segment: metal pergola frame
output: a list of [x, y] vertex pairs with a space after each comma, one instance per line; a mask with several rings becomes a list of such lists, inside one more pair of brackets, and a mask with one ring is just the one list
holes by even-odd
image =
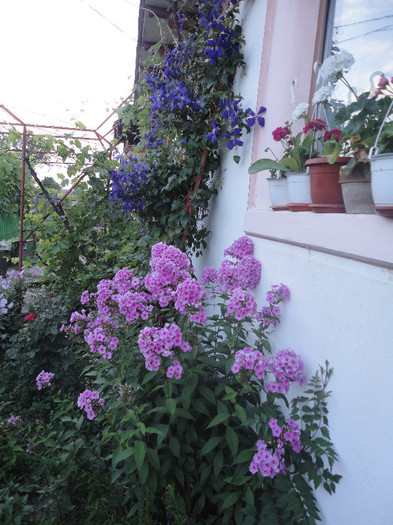
[[[4, 121], [0, 121], [0, 125], [18, 129], [22, 128], [22, 149], [11, 149], [7, 151], [22, 152], [21, 195], [20, 193], [20, 200], [19, 247], [18, 253], [19, 261], [19, 272], [22, 268], [23, 245], [33, 233], [32, 230], [24, 239], [23, 235], [24, 217], [24, 204], [26, 165], [26, 153], [28, 129], [50, 130], [54, 132], [53, 138], [71, 138], [67, 135], [72, 134], [72, 139], [83, 141], [99, 143], [102, 148], [107, 152], [111, 153], [112, 149], [117, 145], [107, 138], [109, 135], [113, 134], [114, 128], [113, 124], [105, 134], [99, 132], [104, 126], [116, 113], [116, 109], [95, 129], [82, 129], [75, 127], [48, 125], [30, 124], [25, 122], [4, 105], [0, 104], [0, 109], [15, 120], [14, 122]], [[71, 187], [61, 198], [58, 202], [63, 202], [66, 198], [79, 184], [86, 175], [86, 173], [81, 175]], [[68, 164], [63, 161], [44, 161], [43, 164]], [[34, 153], [42, 153], [54, 155], [59, 153], [52, 151], [35, 151]], [[129, 101], [133, 94], [131, 94], [120, 104], [119, 108]], [[11, 131], [1, 131], [0, 135], [8, 135], [12, 132]], [[48, 213], [43, 217], [42, 221], [46, 220], [50, 214]]]

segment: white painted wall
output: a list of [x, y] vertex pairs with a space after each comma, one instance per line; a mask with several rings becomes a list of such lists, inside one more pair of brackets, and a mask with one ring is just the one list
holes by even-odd
[[[330, 384], [332, 395], [329, 402], [331, 435], [340, 459], [336, 469], [343, 477], [333, 497], [319, 490], [317, 496], [325, 525], [387, 525], [393, 522], [393, 394], [393, 271], [350, 260], [268, 240], [255, 238], [255, 256], [262, 261], [262, 280], [255, 293], [260, 305], [264, 305], [264, 296], [272, 284], [284, 283], [290, 287], [292, 298], [283, 308], [282, 321], [272, 338], [274, 351], [289, 347], [302, 355], [309, 376], [327, 359], [335, 370]], [[232, 161], [233, 153], [224, 156], [222, 189], [213, 204], [208, 224], [212, 232], [205, 255], [194, 262], [198, 273], [204, 265], [219, 266], [224, 249], [243, 233], [244, 216], [247, 209], [248, 181], [247, 169], [251, 162], [251, 135], [239, 153], [243, 159], [238, 166]], [[245, 106], [255, 107], [261, 52], [266, 1], [247, 1], [241, 15], [246, 38], [246, 52], [247, 70], [238, 79], [237, 88], [244, 97]], [[392, 242], [392, 236], [383, 242]]]

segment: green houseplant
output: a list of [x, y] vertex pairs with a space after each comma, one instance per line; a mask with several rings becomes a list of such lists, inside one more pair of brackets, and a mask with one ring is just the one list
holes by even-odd
[[[286, 122], [284, 126], [276, 128], [272, 133], [273, 138], [276, 142], [280, 142], [283, 148], [283, 153], [280, 159], [275, 155], [269, 147], [266, 151], [271, 152], [275, 159], [263, 158], [258, 160], [250, 166], [249, 173], [252, 174], [265, 170], [270, 170], [271, 176], [268, 180], [271, 200], [273, 209], [275, 209], [272, 190], [277, 184], [287, 184], [286, 203], [288, 208], [293, 210], [308, 209], [308, 204], [311, 200], [309, 188], [309, 178], [306, 173], [305, 162], [309, 158], [312, 151], [312, 137], [306, 132], [302, 131], [294, 135], [292, 129], [293, 123]], [[305, 107], [300, 106], [298, 111], [304, 112]]]
[[[382, 76], [375, 93], [368, 91], [358, 95], [346, 78], [344, 73], [350, 68], [354, 61], [350, 54], [343, 50], [328, 58], [321, 66], [320, 75], [324, 82], [329, 84], [319, 89], [314, 95], [313, 104], [322, 106], [325, 111], [329, 110], [334, 119], [334, 123], [341, 129], [337, 141], [327, 140], [324, 146], [324, 154], [328, 163], [332, 164], [337, 162], [343, 155], [350, 155], [349, 162], [341, 166], [339, 173], [339, 180], [342, 190], [346, 213], [373, 213], [372, 205], [370, 164], [367, 157], [369, 151], [379, 140], [380, 152], [393, 151], [391, 123], [385, 122], [391, 101], [392, 89], [389, 81], [386, 77]], [[335, 85], [338, 81], [342, 82], [353, 95], [353, 100], [346, 104], [340, 101], [332, 100], [331, 96]], [[386, 189], [381, 191], [383, 195], [381, 204], [385, 202]], [[384, 132], [380, 132], [385, 121]]]

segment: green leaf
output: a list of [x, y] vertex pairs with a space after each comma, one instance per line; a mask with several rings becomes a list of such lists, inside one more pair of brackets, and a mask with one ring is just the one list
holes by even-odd
[[192, 394], [194, 391], [198, 382], [198, 377], [194, 375], [187, 383], [182, 392], [180, 398], [184, 409], [187, 410], [189, 409], [191, 402], [191, 398]]
[[176, 410], [176, 402], [174, 399], [170, 398], [165, 400], [165, 405], [167, 409], [167, 410], [171, 415], [173, 418]]
[[241, 405], [237, 404], [235, 406], [235, 411], [237, 416], [242, 423], [247, 419], [247, 415], [245, 410]]
[[230, 416], [229, 414], [225, 414], [221, 413], [214, 417], [207, 427], [205, 428], [207, 429], [211, 428], [227, 420]]
[[201, 454], [204, 455], [208, 453], [215, 448], [222, 442], [222, 437], [220, 436], [216, 436], [211, 438], [204, 444], [204, 445], [201, 451]]
[[134, 454], [134, 449], [133, 447], [129, 448], [124, 448], [120, 446], [114, 451], [112, 458], [112, 465], [115, 466], [121, 461], [123, 461]]
[[234, 458], [236, 456], [238, 449], [238, 437], [236, 433], [232, 427], [228, 426], [226, 430], [226, 439], [229, 447]]
[[139, 472], [140, 476], [140, 482], [143, 484], [145, 484], [149, 474], [149, 467], [147, 462], [144, 462]]
[[229, 493], [225, 498], [221, 507], [223, 509], [227, 508], [235, 504], [239, 498], [241, 494], [241, 492], [239, 491], [234, 491], [236, 492]]
[[240, 156], [236, 155], [233, 157], [234, 162], [237, 164], [239, 164], [240, 160], [241, 160]]
[[223, 456], [223, 454], [221, 450], [219, 450], [215, 455], [213, 463], [214, 473], [215, 476], [218, 476], [222, 468], [224, 459]]
[[140, 470], [144, 461], [146, 453], [146, 446], [144, 442], [142, 441], [138, 441], [135, 445], [134, 453], [135, 455], [135, 461], [138, 468], [138, 470]]
[[200, 386], [199, 389], [199, 391], [204, 398], [211, 403], [211, 404], [216, 405], [216, 398], [214, 394], [208, 387], [204, 386]]
[[179, 458], [180, 456], [180, 446], [179, 441], [177, 438], [173, 437], [171, 437], [169, 441], [169, 447], [173, 455]]
[[152, 465], [155, 470], [159, 471], [160, 469], [160, 461], [156, 450], [149, 448], [146, 449], [146, 454], [148, 462]]
[[283, 165], [277, 162], [270, 159], [260, 159], [255, 162], [249, 167], [248, 172], [250, 174], [254, 174], [261, 171], [268, 170], [281, 170], [288, 171]]
[[325, 143], [324, 151], [324, 155], [327, 159], [329, 163], [329, 164], [333, 164], [336, 160], [340, 153], [341, 153], [342, 149], [341, 145], [335, 141], [329, 141]]
[[249, 449], [244, 449], [246, 450], [242, 450], [237, 456], [233, 462], [233, 464], [243, 463], [251, 461], [252, 457], [253, 457], [254, 453], [253, 451]]

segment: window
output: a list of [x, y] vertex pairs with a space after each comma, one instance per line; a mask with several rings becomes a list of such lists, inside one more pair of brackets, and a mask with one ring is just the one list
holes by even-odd
[[[327, 0], [300, 0], [296, 2], [268, 2], [267, 9], [257, 105], [265, 105], [267, 109], [265, 129], [254, 130], [252, 162], [262, 157], [267, 147], [271, 146], [271, 133], [279, 123], [287, 121], [291, 111], [290, 86], [294, 78], [298, 79], [296, 102], [311, 100], [315, 87], [315, 78], [312, 74], [314, 62], [322, 59], [323, 47], [325, 56], [330, 55], [333, 46], [341, 47], [354, 55], [356, 61], [351, 71], [349, 79], [358, 90], [369, 89], [368, 80], [376, 70], [393, 74], [393, 3], [389, 0], [333, 0], [329, 2], [329, 11], [326, 17]], [[285, 243], [383, 267], [393, 269], [393, 220], [375, 215], [320, 214], [309, 211], [299, 212], [283, 211], [271, 212], [266, 172], [260, 172], [250, 178], [248, 210], [245, 215], [244, 230], [247, 234], [280, 243]], [[346, 97], [349, 93], [344, 89], [342, 96]]]
[[[354, 56], [355, 62], [347, 75], [349, 82], [355, 89], [357, 93], [373, 90], [382, 73], [390, 79], [393, 75], [393, 2], [389, 0], [332, 0], [330, 5], [324, 56], [328, 56], [332, 50], [344, 49]], [[338, 83], [335, 93], [335, 98], [346, 101], [351, 95], [342, 83]]]

